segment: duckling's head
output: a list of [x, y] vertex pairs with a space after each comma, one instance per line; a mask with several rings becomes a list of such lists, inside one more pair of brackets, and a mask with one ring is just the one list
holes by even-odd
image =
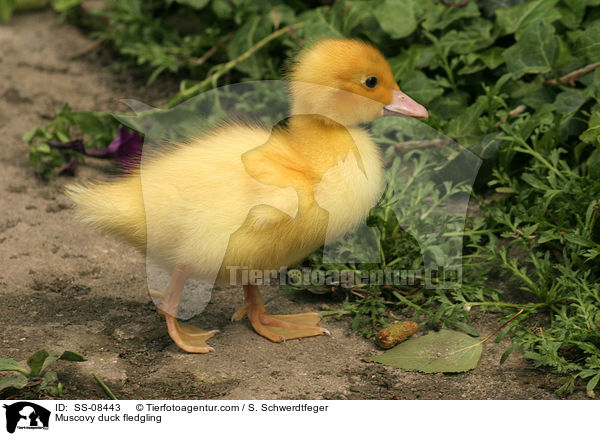
[[293, 101], [292, 114], [320, 114], [343, 125], [349, 126], [364, 122], [369, 122], [383, 115], [397, 115], [421, 118], [428, 118], [428, 113], [425, 108], [400, 91], [399, 87], [394, 78], [390, 65], [379, 50], [364, 42], [346, 39], [325, 39], [302, 51], [291, 68], [288, 76], [291, 81], [290, 87]]

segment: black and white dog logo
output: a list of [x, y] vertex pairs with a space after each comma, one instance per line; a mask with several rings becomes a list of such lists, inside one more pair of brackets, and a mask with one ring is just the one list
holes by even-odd
[[6, 410], [6, 428], [9, 433], [14, 433], [16, 428], [23, 429], [48, 429], [50, 415], [50, 411], [41, 406], [31, 402], [22, 401], [7, 405], [2, 405]]

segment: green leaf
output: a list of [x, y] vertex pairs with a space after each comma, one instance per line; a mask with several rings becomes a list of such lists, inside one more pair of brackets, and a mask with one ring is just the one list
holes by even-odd
[[6, 358], [0, 358], [0, 372], [3, 371], [13, 371], [21, 373], [24, 375], [28, 375], [30, 373], [26, 369], [20, 366], [19, 363], [12, 359]]
[[559, 7], [559, 11], [561, 15], [560, 23], [566, 27], [570, 29], [575, 29], [579, 26], [582, 17], [578, 17], [573, 11], [569, 9], [564, 7]]
[[458, 113], [462, 113], [467, 106], [467, 101], [469, 97], [465, 92], [460, 91], [457, 93], [453, 93], [447, 96], [443, 96], [431, 102], [430, 107], [431, 111], [446, 119], [453, 119]]
[[592, 392], [595, 388], [600, 380], [600, 372], [590, 379], [586, 387], [586, 391], [588, 392]]
[[600, 113], [594, 113], [591, 117], [588, 123], [588, 129], [583, 132], [579, 137], [581, 141], [589, 143], [595, 143], [600, 144]]
[[504, 50], [500, 47], [493, 47], [475, 54], [478, 59], [482, 60], [486, 67], [492, 70], [497, 68], [505, 62], [502, 56]]
[[480, 360], [482, 349], [482, 342], [463, 333], [451, 330], [443, 329], [438, 332], [434, 332], [420, 337], [410, 339], [381, 355], [368, 358], [368, 360], [410, 371], [418, 371], [426, 373], [434, 373], [447, 372], [451, 373], [464, 372], [475, 368]]
[[357, 1], [353, 1], [337, 2], [334, 8], [338, 8], [340, 12], [334, 11], [341, 16], [343, 21], [342, 28], [344, 34], [349, 35], [355, 28], [368, 20], [373, 19], [374, 24], [376, 21], [373, 17], [373, 10], [371, 2], [368, 0], [361, 0]]
[[520, 344], [512, 344], [502, 355], [500, 360], [500, 364], [503, 364], [514, 350], [518, 349], [519, 345]]
[[83, 134], [87, 134], [94, 137], [97, 136], [101, 136], [105, 134], [107, 129], [103, 122], [95, 115], [90, 112], [76, 112], [71, 115], [73, 119]]
[[545, 104], [554, 102], [556, 94], [555, 90], [543, 85], [543, 80], [537, 80], [530, 82], [526, 82], [521, 80], [511, 82], [514, 88], [510, 90], [510, 96], [515, 99], [519, 99], [524, 104], [533, 108], [541, 107]]
[[543, 192], [545, 192], [552, 188], [546, 185], [539, 179], [532, 174], [530, 173], [524, 173], [521, 177], [524, 181], [533, 187]]
[[27, 377], [21, 374], [12, 374], [8, 375], [0, 376], [0, 392], [11, 388], [16, 389], [20, 389], [24, 388], [27, 384], [29, 380]]
[[22, 138], [24, 142], [31, 143], [32, 139], [38, 136], [39, 136], [43, 135], [43, 131], [40, 127], [36, 127], [31, 129], [24, 134]]
[[538, 74], [551, 72], [559, 53], [559, 38], [554, 34], [556, 29], [551, 25], [547, 25], [542, 22], [535, 22], [526, 28], [517, 42], [504, 52], [503, 56], [506, 62], [508, 69], [512, 74], [514, 78], [518, 78], [525, 74], [529, 73]]
[[593, 247], [594, 243], [594, 242], [578, 234], [572, 233], [566, 233], [564, 236], [565, 239], [570, 242], [579, 246], [586, 247]]
[[382, 29], [393, 39], [399, 39], [410, 35], [416, 30], [421, 8], [418, 4], [418, 0], [384, 0], [382, 4], [375, 8], [374, 14]]
[[74, 362], [82, 362], [87, 360], [85, 357], [78, 353], [71, 351], [66, 350], [62, 353], [59, 358], [60, 360], [64, 360]]
[[495, 15], [497, 10], [502, 9], [507, 9], [524, 3], [529, 0], [486, 0], [478, 2], [479, 6], [484, 14], [485, 16], [492, 17]]
[[475, 154], [482, 159], [492, 159], [496, 158], [501, 142], [495, 138], [499, 135], [497, 134], [489, 134], [484, 137], [476, 144], [472, 146], [467, 149], [471, 152]]
[[414, 71], [407, 79], [402, 82], [402, 90], [412, 98], [421, 103], [424, 104], [428, 103], [437, 97], [442, 95], [444, 92], [444, 88], [439, 85], [436, 81], [429, 78], [423, 73], [420, 71]]
[[465, 7], [452, 7], [439, 3], [428, 9], [428, 10], [425, 20], [422, 25], [424, 29], [430, 31], [444, 29], [454, 22], [461, 19], [481, 16], [479, 10], [475, 2], [469, 2]]
[[468, 27], [461, 31], [453, 30], [449, 31], [440, 39], [438, 43], [440, 47], [451, 52], [459, 54], [466, 54], [486, 48], [492, 45], [495, 41], [495, 37], [492, 33], [492, 23], [484, 19], [476, 19]]
[[233, 3], [229, 0], [213, 0], [211, 6], [214, 13], [216, 14], [218, 18], [223, 19], [227, 19], [232, 17], [234, 11], [234, 7]]
[[596, 25], [583, 30], [579, 30], [569, 33], [568, 36], [574, 47], [574, 55], [578, 57], [585, 56], [588, 61], [595, 62], [600, 58], [600, 25]]
[[64, 360], [77, 362], [81, 362], [87, 360], [83, 356], [72, 351], [65, 351], [61, 354], [54, 352], [48, 352], [45, 348], [37, 351], [28, 359], [27, 363], [31, 369], [31, 376], [43, 376], [47, 369], [58, 360]]
[[558, 94], [555, 101], [555, 108], [558, 113], [567, 114], [573, 114], [590, 98], [589, 94], [585, 91], [576, 89], [569, 89], [565, 91]]
[[9, 22], [14, 10], [15, 6], [15, 0], [0, 0], [0, 19], [3, 23], [7, 23]]
[[27, 361], [27, 363], [31, 370], [30, 372], [31, 376], [36, 377], [40, 375], [41, 369], [45, 361], [49, 357], [49, 353], [46, 350], [42, 349], [35, 352]]
[[478, 331], [472, 327], [467, 324], [460, 321], [452, 320], [453, 319], [448, 319], [444, 321], [447, 325], [458, 328], [466, 333], [470, 336], [475, 337], [479, 337], [480, 335]]
[[40, 371], [40, 375], [44, 375], [48, 368], [59, 359], [59, 355], [55, 352], [51, 352], [48, 357], [44, 361]]
[[[268, 18], [260, 16], [253, 16], [241, 27], [237, 30], [230, 43], [228, 50], [229, 58], [232, 60], [245, 53], [253, 46], [271, 32], [272, 25]], [[237, 69], [256, 79], [263, 77], [268, 63], [268, 56], [264, 48], [262, 50], [255, 53], [243, 62], [237, 65]]]
[[555, 7], [557, 0], [533, 0], [508, 9], [500, 9], [496, 11], [497, 23], [504, 34], [517, 33], [517, 36], [532, 23], [549, 24], [561, 18], [561, 14]]
[[339, 38], [345, 37], [341, 30], [329, 21], [326, 16], [328, 10], [326, 7], [322, 7], [306, 12], [299, 17], [299, 21], [305, 22], [305, 25], [301, 33], [311, 40], [315, 40], [326, 37]]
[[406, 78], [414, 72], [415, 67], [418, 56], [419, 56], [418, 47], [416, 49], [411, 46], [410, 50], [406, 50], [399, 55], [389, 59], [388, 60], [394, 74], [394, 78], [403, 86], [403, 82], [405, 78]]
[[43, 377], [40, 385], [40, 389], [44, 389], [50, 385], [54, 384], [58, 381], [58, 377], [56, 372], [52, 371], [49, 371], [45, 373]]
[[82, 3], [84, 1], [82, 0], [54, 0], [52, 3], [52, 8], [58, 12], [64, 12]]
[[27, 361], [28, 366], [31, 368], [30, 376], [35, 377], [41, 376], [51, 364], [55, 362], [59, 357], [57, 353], [51, 353], [44, 349], [40, 349], [33, 354]]
[[402, 85], [402, 81], [414, 73], [416, 69], [424, 68], [430, 66], [434, 60], [438, 57], [438, 55], [434, 47], [430, 45], [426, 46], [421, 44], [411, 44], [410, 47], [397, 56], [392, 57], [388, 59], [396, 80]]
[[459, 140], [470, 137], [477, 137], [481, 135], [481, 131], [479, 125], [479, 120], [484, 110], [483, 106], [478, 102], [476, 102], [460, 113], [460, 115], [450, 121], [446, 134], [450, 137]]
[[486, 68], [493, 70], [497, 68], [505, 62], [503, 55], [504, 49], [500, 47], [492, 47], [479, 53], [470, 53], [462, 57], [465, 66], [459, 70], [459, 74], [471, 74]]
[[586, 6], [591, 3], [589, 0], [570, 0], [564, 3], [565, 9], [572, 11], [576, 18], [579, 22], [582, 20], [585, 13]]

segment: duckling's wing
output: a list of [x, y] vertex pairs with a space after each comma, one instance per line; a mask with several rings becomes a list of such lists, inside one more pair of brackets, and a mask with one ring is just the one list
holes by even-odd
[[[313, 181], [318, 181], [318, 177], [312, 172], [311, 167], [304, 157], [277, 135], [273, 135], [265, 144], [245, 152], [241, 157], [244, 169], [252, 179], [264, 186], [264, 190], [272, 195], [265, 196], [265, 205], [271, 205], [279, 208], [279, 214], [265, 207], [256, 208], [253, 212], [256, 216], [263, 215], [269, 218], [264, 221], [276, 225], [278, 221], [288, 219], [290, 215], [289, 204], [289, 189], [295, 191], [297, 198], [297, 211], [294, 216], [314, 204], [315, 197]], [[286, 201], [282, 202], [277, 196], [285, 195]]]

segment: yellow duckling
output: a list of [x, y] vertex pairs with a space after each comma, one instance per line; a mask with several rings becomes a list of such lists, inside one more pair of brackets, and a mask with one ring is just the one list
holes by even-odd
[[[188, 352], [205, 353], [213, 350], [205, 341], [215, 334], [176, 321], [177, 312], [186, 280], [191, 277], [226, 283], [242, 270], [278, 270], [302, 259], [329, 240], [341, 235], [360, 223], [379, 199], [382, 188], [382, 165], [378, 147], [358, 124], [372, 121], [385, 113], [424, 118], [428, 116], [426, 109], [400, 91], [388, 63], [378, 50], [364, 42], [342, 39], [325, 39], [299, 54], [289, 74], [293, 113], [285, 126], [268, 129], [233, 122], [199, 138], [193, 138], [144, 160], [141, 170], [114, 181], [85, 186], [69, 186], [67, 192], [77, 205], [81, 221], [125, 240], [172, 272], [171, 281], [160, 297], [158, 312], [166, 320], [170, 336], [180, 348]], [[247, 315], [256, 332], [273, 341], [327, 334], [327, 330], [318, 326], [319, 314], [268, 315], [256, 284], [244, 284], [244, 305], [232, 316], [235, 321]]]

